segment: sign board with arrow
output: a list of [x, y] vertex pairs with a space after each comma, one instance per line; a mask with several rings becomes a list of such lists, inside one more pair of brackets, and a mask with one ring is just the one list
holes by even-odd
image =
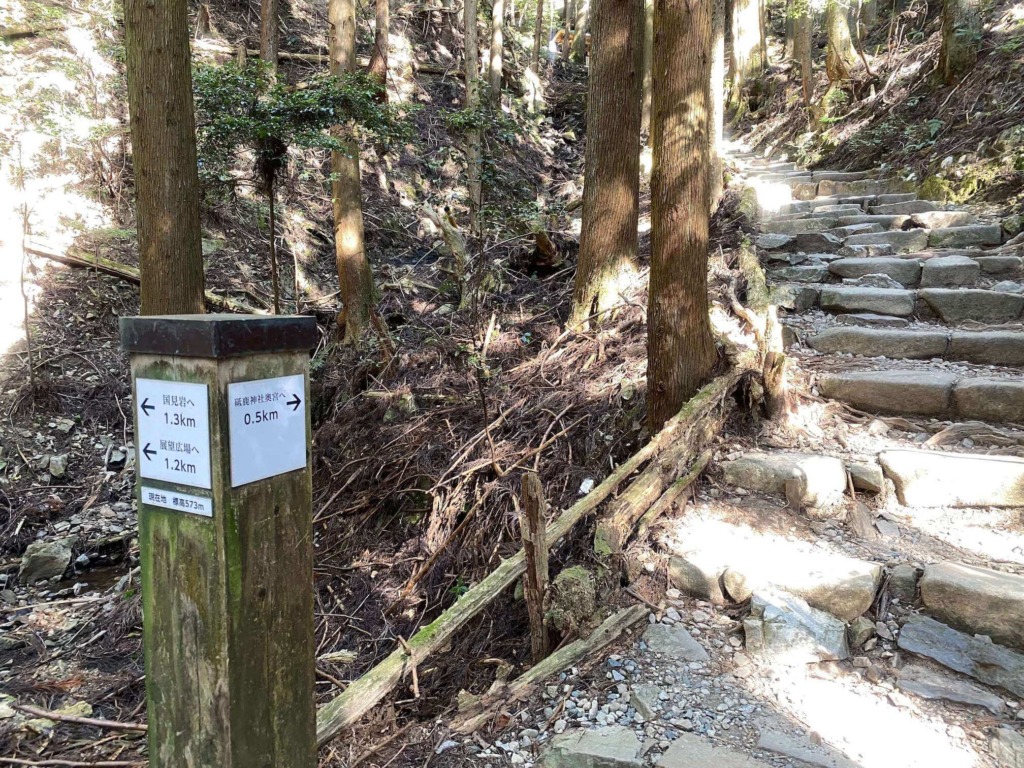
[[139, 473], [141, 477], [207, 489], [211, 489], [211, 469], [208, 388], [205, 384], [177, 382], [138, 378], [136, 382], [136, 402], [138, 431]]
[[294, 375], [229, 384], [228, 389], [230, 456], [232, 488], [300, 469], [307, 467], [307, 452], [305, 375]]

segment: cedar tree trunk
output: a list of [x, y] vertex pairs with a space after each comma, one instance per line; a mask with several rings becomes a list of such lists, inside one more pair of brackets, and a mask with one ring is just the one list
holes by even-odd
[[939, 69], [946, 83], [952, 85], [975, 64], [982, 35], [982, 26], [980, 0], [944, 0], [942, 16], [942, 43], [940, 51]]
[[377, 98], [383, 101], [387, 100], [386, 82], [388, 71], [389, 41], [390, 11], [390, 0], [376, 0], [375, 7], [375, 37], [369, 65], [369, 74], [375, 78], [381, 85], [381, 90]]
[[848, 0], [826, 0], [826, 29], [827, 33], [826, 70], [830, 83], [837, 83], [849, 79], [850, 75], [850, 69], [857, 60], [857, 54], [853, 45], [849, 22], [849, 9]]
[[[478, 15], [478, 0], [465, 0], [464, 8], [465, 72], [466, 87], [465, 102], [465, 110], [477, 110], [480, 104], [479, 89], [478, 35], [477, 19]], [[481, 133], [479, 128], [470, 128], [467, 132], [467, 184], [469, 199], [470, 230], [475, 234], [479, 234], [480, 230], [479, 216], [482, 199], [481, 170]]]
[[493, 0], [492, 9], [491, 36], [489, 54], [488, 79], [490, 101], [493, 107], [500, 107], [504, 57], [504, 37], [505, 9], [504, 0]]
[[714, 212], [723, 193], [724, 185], [724, 148], [725, 71], [725, 0], [712, 0], [712, 28], [710, 90], [710, 126], [711, 158], [710, 195], [711, 203], [710, 212]]

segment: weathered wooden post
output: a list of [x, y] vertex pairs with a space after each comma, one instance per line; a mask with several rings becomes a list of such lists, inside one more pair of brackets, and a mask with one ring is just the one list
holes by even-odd
[[121, 322], [122, 345], [131, 355], [134, 400], [150, 767], [157, 768], [314, 768], [316, 760], [312, 570], [311, 481], [309, 452], [308, 351], [317, 343], [314, 318], [219, 315], [125, 317]]

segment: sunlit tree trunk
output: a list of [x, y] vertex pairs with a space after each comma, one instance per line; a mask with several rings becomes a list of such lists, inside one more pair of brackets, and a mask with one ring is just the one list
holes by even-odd
[[[345, 146], [331, 154], [332, 190], [336, 258], [340, 292], [344, 307], [338, 318], [338, 324], [346, 344], [358, 344], [371, 318], [374, 288], [371, 270], [364, 246], [359, 150], [358, 144], [348, 127], [340, 126], [335, 131]], [[330, 70], [333, 75], [340, 76], [356, 70], [356, 0], [329, 0], [328, 9], [330, 32]]]
[[794, 2], [791, 0], [786, 4], [785, 11], [786, 14], [784, 32], [784, 60], [789, 61], [794, 60], [795, 26]]
[[600, 320], [608, 319], [606, 314], [620, 299], [620, 293], [636, 272], [638, 240], [640, 125], [643, 30], [643, 0], [592, 0], [590, 23], [592, 42], [587, 111], [587, 133], [581, 240], [575, 283], [571, 325], [583, 327], [594, 313], [601, 313]]
[[577, 0], [576, 19], [574, 26], [576, 36], [572, 46], [570, 54], [573, 62], [581, 64], [586, 63], [587, 51], [587, 44], [586, 39], [589, 32], [588, 26], [589, 4], [589, 0]]
[[388, 71], [389, 48], [390, 0], [375, 0], [375, 30], [374, 43], [371, 53], [368, 73], [381, 84], [379, 98], [386, 101], [387, 97], [386, 82]]
[[261, 0], [260, 33], [260, 57], [269, 67], [271, 72], [276, 72], [278, 60], [278, 26], [279, 0]]
[[126, 0], [124, 8], [126, 71], [137, 207], [136, 214], [140, 253], [142, 315], [204, 313], [204, 283], [190, 50], [186, 0], [165, 0], [155, 3], [144, 0]]
[[982, 36], [981, 0], [944, 0], [942, 17], [942, 43], [940, 51], [939, 69], [946, 83], [952, 85], [972, 67], [976, 60]]
[[809, 121], [812, 117], [813, 92], [814, 88], [812, 50], [812, 24], [808, 0], [795, 0], [793, 7], [794, 15], [794, 50], [793, 57], [798, 65], [801, 82], [801, 89], [802, 97]]
[[542, 40], [544, 24], [544, 0], [537, 0], [535, 25], [533, 45], [531, 60], [531, 67], [535, 73], [539, 72], [540, 51]]
[[710, 202], [708, 120], [712, 25], [712, 0], [656, 0], [655, 15], [654, 79], [652, 113], [653, 143], [651, 262], [648, 316], [648, 366], [647, 419], [650, 432], [655, 433], [710, 376], [717, 357], [709, 317], [707, 281], [707, 258]]
[[648, 146], [650, 142], [650, 127], [653, 54], [654, 30], [654, 0], [645, 0], [644, 5], [643, 63], [642, 102], [642, 114], [641, 131], [648, 133]]
[[710, 82], [710, 124], [709, 128], [711, 156], [710, 183], [711, 213], [716, 209], [723, 193], [724, 185], [724, 155], [725, 67], [725, 0], [711, 0], [712, 10], [711, 63]]
[[760, 71], [762, 66], [761, 55], [761, 17], [759, 0], [734, 0], [732, 19], [732, 55], [730, 61], [729, 75], [732, 86], [730, 102], [734, 108], [739, 108], [743, 102], [743, 90], [748, 77]]
[[[478, 0], [465, 0], [464, 8], [465, 30], [465, 74], [466, 86], [465, 109], [476, 110], [480, 107], [479, 88], [478, 37], [477, 19], [478, 15]], [[481, 133], [479, 128], [470, 128], [467, 133], [467, 185], [469, 198], [470, 228], [475, 235], [480, 233], [479, 217], [482, 200], [481, 165]]]
[[559, 54], [563, 60], [568, 60], [570, 52], [571, 44], [572, 24], [574, 17], [573, 0], [565, 0], [564, 5], [563, 34], [563, 41], [560, 47]]
[[504, 40], [505, 6], [504, 0], [493, 0], [492, 7], [491, 35], [489, 53], [488, 75], [489, 97], [493, 107], [498, 107], [501, 102], [501, 94], [504, 60]]
[[826, 27], [827, 37], [826, 60], [826, 70], [830, 83], [836, 83], [849, 79], [850, 75], [850, 69], [856, 61], [857, 54], [852, 41], [849, 23], [849, 9], [848, 0], [826, 0]]

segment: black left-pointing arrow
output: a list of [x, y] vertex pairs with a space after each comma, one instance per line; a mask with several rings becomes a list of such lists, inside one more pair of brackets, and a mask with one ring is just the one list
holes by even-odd
[[150, 448], [150, 443], [147, 443], [143, 450], [143, 454], [145, 455], [148, 460], [152, 460], [153, 456], [157, 455], [157, 451]]
[[293, 407], [293, 411], [297, 411], [298, 407], [300, 406], [302, 402], [298, 395], [293, 394], [293, 399], [286, 402], [286, 405], [289, 405]]
[[155, 405], [149, 404], [148, 397], [141, 403], [140, 407], [147, 416], [150, 415], [150, 411], [155, 410]]

